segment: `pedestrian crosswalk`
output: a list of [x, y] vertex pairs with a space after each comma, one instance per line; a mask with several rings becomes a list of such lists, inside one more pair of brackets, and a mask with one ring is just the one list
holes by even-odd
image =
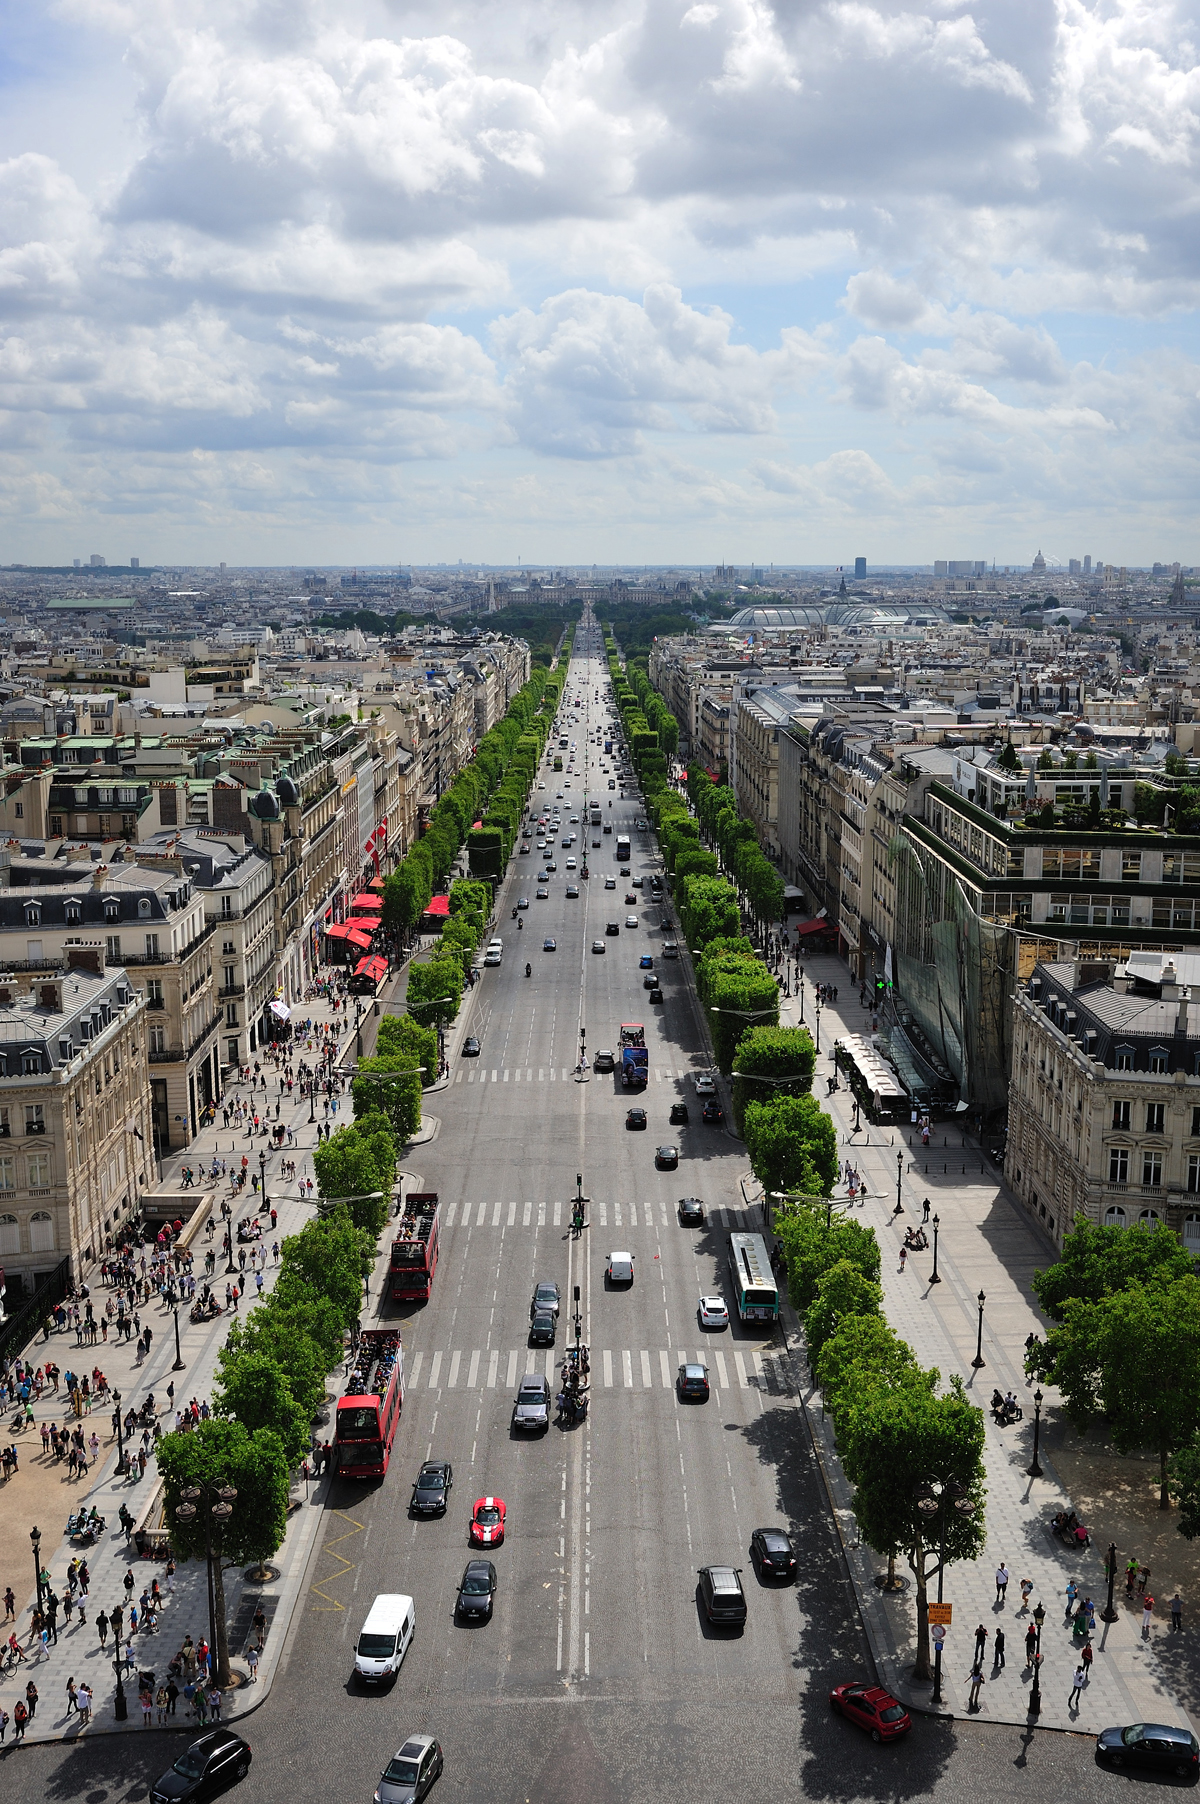
[[[488, 1068], [472, 1063], [460, 1065], [454, 1080], [456, 1084], [483, 1086], [500, 1083], [532, 1083], [569, 1082], [577, 1076], [576, 1067], [557, 1067], [551, 1066]], [[695, 1079], [697, 1068], [689, 1066], [684, 1068], [664, 1067], [651, 1069], [650, 1083], [674, 1082], [678, 1083]], [[600, 1087], [597, 1093], [607, 1094], [612, 1074], [593, 1072], [590, 1080]], [[630, 1090], [628, 1094], [632, 1099], [638, 1092]]]
[[[674, 1389], [680, 1365], [697, 1362], [707, 1366], [711, 1388], [735, 1391], [758, 1390], [771, 1395], [791, 1394], [793, 1387], [786, 1354], [777, 1349], [712, 1345], [699, 1349], [602, 1349], [592, 1355], [592, 1388], [645, 1391]], [[404, 1361], [406, 1390], [501, 1390], [514, 1393], [519, 1379], [528, 1372], [543, 1374], [554, 1384], [561, 1365], [561, 1355], [554, 1349], [484, 1349], [436, 1351], [429, 1355], [421, 1348]]]
[[[451, 1199], [441, 1211], [440, 1232], [443, 1237], [455, 1228], [520, 1228], [537, 1230], [548, 1227], [561, 1228], [570, 1224], [573, 1200], [541, 1201], [511, 1199], [507, 1202], [485, 1198], [479, 1201]], [[675, 1222], [675, 1209], [664, 1200], [644, 1199], [640, 1202], [592, 1201], [587, 1210], [587, 1222], [591, 1228], [667, 1228]], [[761, 1210], [716, 1206], [707, 1209], [707, 1225], [711, 1230], [760, 1231]]]

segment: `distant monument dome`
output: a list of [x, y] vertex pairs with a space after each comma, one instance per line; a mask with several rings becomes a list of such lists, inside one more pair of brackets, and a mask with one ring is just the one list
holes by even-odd
[[1043, 554], [1039, 548], [1032, 565], [1033, 572], [1038, 573], [1044, 573], [1046, 569], [1046, 563]]
[[752, 606], [738, 610], [727, 623], [715, 623], [715, 630], [736, 633], [816, 629], [826, 626], [884, 631], [901, 629], [910, 624], [946, 624], [949, 618], [942, 608], [928, 604], [878, 603], [856, 599], [849, 591], [844, 599], [825, 603], [789, 606]]
[[284, 807], [296, 807], [300, 806], [301, 796], [299, 787], [289, 775], [283, 775], [278, 778], [276, 788], [279, 801]]

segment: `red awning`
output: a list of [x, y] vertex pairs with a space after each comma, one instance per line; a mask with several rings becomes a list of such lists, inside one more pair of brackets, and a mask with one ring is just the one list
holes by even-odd
[[819, 918], [795, 925], [794, 932], [799, 936], [822, 932], [832, 931], [830, 922], [826, 919]]
[[376, 891], [383, 892], [385, 881], [380, 875], [371, 881], [367, 888], [370, 893]]
[[432, 898], [425, 912], [428, 916], [445, 918], [449, 916], [449, 895], [439, 895]]
[[372, 937], [370, 933], [361, 928], [350, 926], [347, 931], [345, 937], [350, 944], [362, 950], [366, 950], [370, 948], [372, 941]]
[[362, 892], [354, 897], [350, 907], [350, 913], [378, 913], [382, 911], [383, 904], [381, 897], [366, 892]]
[[366, 977], [377, 982], [387, 973], [387, 958], [378, 955], [361, 959], [355, 967], [354, 975]]
[[324, 929], [326, 937], [341, 940], [347, 938], [350, 930], [349, 925], [337, 923], [328, 926]]

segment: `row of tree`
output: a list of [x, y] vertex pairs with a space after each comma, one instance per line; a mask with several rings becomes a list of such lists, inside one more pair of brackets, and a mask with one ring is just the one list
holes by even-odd
[[784, 911], [784, 884], [779, 872], [762, 851], [753, 824], [740, 815], [735, 793], [729, 786], [716, 783], [706, 770], [694, 764], [689, 770], [687, 785], [703, 837], [718, 851], [722, 867], [733, 878], [749, 912], [760, 925], [782, 920]]
[[879, 1247], [872, 1229], [829, 1212], [826, 1206], [798, 1202], [776, 1217], [793, 1304], [803, 1313], [809, 1361], [834, 1427], [838, 1454], [854, 1489], [852, 1507], [863, 1541], [888, 1560], [889, 1581], [898, 1557], [905, 1558], [914, 1576], [917, 1608], [916, 1678], [929, 1677], [928, 1588], [944, 1558], [946, 1565], [977, 1556], [985, 1540], [983, 1451], [985, 1432], [982, 1411], [971, 1403], [957, 1374], [944, 1388], [937, 1369], [924, 1369], [883, 1317]]
[[1096, 1226], [1080, 1216], [1064, 1241], [1060, 1260], [1032, 1280], [1042, 1308], [1056, 1325], [1029, 1353], [1029, 1371], [1060, 1390], [1069, 1419], [1081, 1430], [1103, 1420], [1116, 1451], [1128, 1455], [1150, 1449], [1158, 1460], [1160, 1507], [1168, 1508], [1173, 1495], [1180, 1505], [1179, 1530], [1190, 1539], [1200, 1533], [1200, 1284], [1192, 1257], [1165, 1223], [1130, 1229]]

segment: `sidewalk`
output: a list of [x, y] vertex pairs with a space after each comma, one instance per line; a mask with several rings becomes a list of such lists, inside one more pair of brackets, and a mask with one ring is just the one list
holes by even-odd
[[[60, 1537], [69, 1512], [94, 1504], [108, 1520], [102, 1544], [86, 1553], [91, 1576], [86, 1628], [59, 1615], [58, 1640], [44, 1660], [31, 1649], [25, 1662], [0, 1677], [0, 1704], [10, 1715], [29, 1678], [38, 1686], [39, 1705], [25, 1738], [28, 1742], [143, 1729], [135, 1673], [150, 1668], [161, 1681], [185, 1634], [208, 1640], [207, 1588], [204, 1562], [179, 1563], [173, 1597], [162, 1612], [158, 1634], [137, 1637], [132, 1685], [125, 1683], [130, 1715], [122, 1725], [113, 1718], [112, 1643], [103, 1654], [95, 1625], [98, 1612], [126, 1602], [122, 1580], [132, 1564], [135, 1602], [154, 1576], [163, 1587], [164, 1562], [137, 1558], [121, 1530], [116, 1514], [122, 1499], [139, 1520], [158, 1481], [152, 1459], [140, 1484], [121, 1479], [115, 1472], [117, 1450], [107, 1405], [98, 1407], [83, 1428], [101, 1437], [101, 1452], [85, 1478], [70, 1483], [65, 1466], [43, 1455], [37, 1431], [17, 1436], [21, 1470], [0, 1491], [0, 1541], [8, 1570], [0, 1569], [0, 1589], [10, 1583], [18, 1596], [17, 1634], [25, 1648], [34, 1596], [30, 1526], [42, 1529], [42, 1561], [61, 1597], [74, 1548]], [[174, 1420], [167, 1408], [166, 1387], [174, 1381], [176, 1408], [193, 1397], [207, 1398], [229, 1318], [192, 1326], [184, 1305], [178, 1316], [183, 1370], [176, 1373], [172, 1312], [153, 1300], [141, 1313], [153, 1330], [152, 1353], [136, 1368], [134, 1341], [76, 1348], [73, 1331], [52, 1335], [48, 1347], [40, 1335], [26, 1351], [36, 1365], [49, 1356], [65, 1371], [99, 1365], [122, 1396], [122, 1410], [153, 1392], [165, 1433]], [[296, 1480], [287, 1535], [272, 1563], [279, 1576], [264, 1585], [250, 1584], [237, 1571], [225, 1575], [230, 1658], [248, 1676], [242, 1657], [258, 1602], [267, 1616], [267, 1638], [255, 1685], [242, 1685], [227, 1694], [222, 1714], [226, 1722], [256, 1707], [268, 1694], [320, 1526], [329, 1478], [308, 1486]], [[278, 1076], [260, 1053], [268, 1088], [255, 1096], [295, 1132], [295, 1146], [267, 1154], [267, 1193], [279, 1216], [274, 1236], [264, 1215], [264, 1245], [297, 1231], [313, 1216], [313, 1206], [296, 1195], [300, 1177], [311, 1176], [317, 1124], [309, 1125], [309, 1100], [279, 1095]], [[258, 1150], [269, 1142], [222, 1123], [218, 1120], [162, 1163], [164, 1184], [177, 1180], [185, 1163], [200, 1172], [222, 1155], [233, 1170], [245, 1152], [256, 1169]], [[67, 1676], [94, 1688], [93, 1720], [85, 1730], [66, 1711]], [[293, 1021], [312, 1019], [315, 1027], [347, 1016], [322, 999], [295, 1005]], [[65, 1420], [62, 1393], [35, 1406], [36, 1422]], [[341, 1062], [353, 1061], [355, 1044], [353, 1006], [338, 1048]], [[108, 1296], [97, 1269], [87, 1274], [98, 1316]], [[334, 1128], [353, 1119], [346, 1094], [327, 1118]], [[247, 1190], [234, 1202], [234, 1219], [253, 1213], [257, 1197]], [[292, 1062], [310, 1058], [304, 1037], [296, 1032]], [[263, 1295], [269, 1294], [278, 1271], [268, 1252]], [[284, 1181], [279, 1168], [284, 1157], [296, 1160], [296, 1179]], [[209, 1243], [202, 1229], [193, 1242], [199, 1265]], [[210, 1186], [217, 1211], [228, 1185]], [[181, 1728], [189, 1725], [180, 1699], [174, 1720]], [[235, 1101], [246, 1089], [235, 1082], [225, 1100]], [[313, 1111], [322, 1125], [327, 1120], [320, 1100]], [[219, 1293], [221, 1263], [213, 1282]], [[242, 1314], [255, 1305], [252, 1292]]]
[[[1020, 1580], [1033, 1579], [1031, 1606], [1044, 1605], [1041, 1726], [1091, 1733], [1112, 1724], [1146, 1720], [1184, 1722], [1188, 1715], [1165, 1679], [1161, 1660], [1171, 1641], [1165, 1591], [1159, 1596], [1149, 1639], [1142, 1640], [1140, 1608], [1127, 1605], [1120, 1575], [1115, 1600], [1119, 1619], [1110, 1626], [1099, 1619], [1108, 1592], [1102, 1568], [1110, 1537], [1102, 1520], [1092, 1524], [1095, 1547], [1080, 1557], [1061, 1547], [1047, 1526], [1054, 1512], [1072, 1505], [1041, 1440], [1038, 1458], [1045, 1476], [1031, 1480], [1033, 1409], [1023, 1367], [1025, 1338], [1047, 1331], [1030, 1284], [1034, 1272], [1054, 1261], [1054, 1249], [1019, 1212], [979, 1149], [952, 1127], [935, 1131], [951, 1145], [910, 1148], [905, 1128], [863, 1128], [852, 1134], [853, 1102], [845, 1086], [829, 1098], [823, 1092], [835, 1037], [869, 1030], [870, 1020], [844, 962], [816, 957], [805, 961], [806, 1025], [813, 1030], [813, 984], [837, 984], [840, 1002], [821, 1008], [821, 1045], [813, 1091], [837, 1124], [842, 1166], [848, 1157], [866, 1180], [869, 1194], [854, 1216], [874, 1228], [881, 1246], [885, 1312], [923, 1366], [962, 1375], [968, 1392], [986, 1412], [987, 1539], [977, 1561], [948, 1567], [944, 1593], [955, 1609], [943, 1656], [944, 1712], [965, 1715], [977, 1624], [988, 1629], [980, 1717], [1026, 1724], [1029, 1681], [1023, 1641], [1030, 1617], [1021, 1607]], [[910, 1572], [898, 1562], [906, 1590], [887, 1597], [876, 1584], [887, 1562], [860, 1543], [850, 1504], [852, 1492], [834, 1451], [832, 1430], [814, 1390], [796, 1372], [881, 1681], [912, 1706], [929, 1711], [931, 1686], [910, 1679], [915, 1653], [915, 1594]], [[1096, 1603], [1095, 1661], [1078, 1710], [1066, 1708], [1078, 1655], [1066, 1619], [1066, 1586], [1070, 1578]], [[904, 1228], [920, 1221], [926, 1195], [940, 1219], [937, 1287], [928, 1284], [933, 1250], [908, 1257], [907, 1271], [897, 1265]], [[1026, 1415], [1017, 1426], [1000, 1430], [986, 1411], [994, 1388], [1015, 1391]], [[1012, 1574], [1006, 1602], [997, 1603], [993, 1574], [1003, 1560]], [[981, 1371], [974, 1370], [980, 1290], [985, 1294]], [[781, 998], [781, 1022], [799, 1024], [799, 1001]], [[992, 1666], [996, 1628], [1006, 1632], [1005, 1665]], [[902, 1214], [894, 1217], [898, 1154], [903, 1153]], [[1047, 1388], [1042, 1419], [1060, 1400]], [[1117, 1545], [1119, 1576], [1130, 1550]], [[849, 1212], [844, 1183], [835, 1191]]]

